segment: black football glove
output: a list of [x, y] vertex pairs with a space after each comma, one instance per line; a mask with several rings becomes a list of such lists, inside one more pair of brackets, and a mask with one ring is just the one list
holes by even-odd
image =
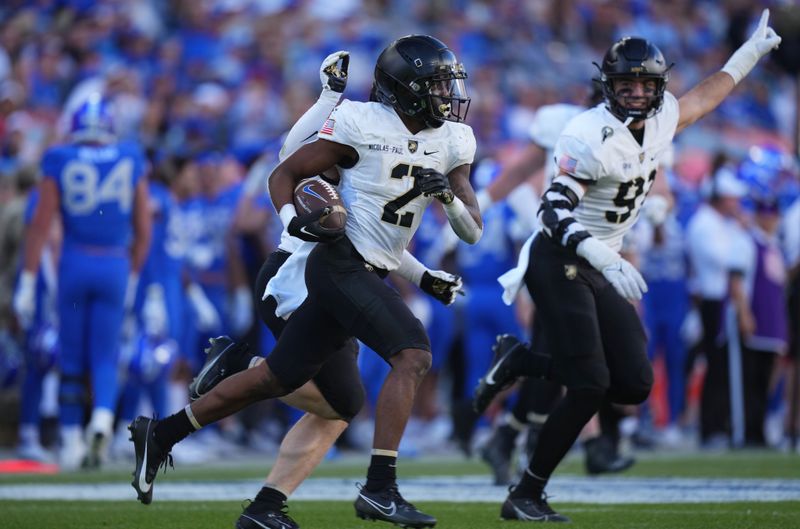
[[433, 169], [423, 168], [416, 173], [416, 182], [419, 189], [424, 196], [436, 198], [445, 204], [449, 204], [454, 200], [454, 195], [450, 187], [449, 179], [441, 173]]
[[326, 243], [335, 241], [342, 237], [345, 233], [345, 228], [334, 230], [323, 227], [320, 223], [321, 219], [332, 212], [332, 207], [328, 206], [314, 211], [296, 216], [292, 218], [287, 228], [289, 234], [305, 241]]
[[[320, 67], [320, 78], [323, 89], [331, 90], [337, 93], [343, 93], [346, 87], [348, 77], [349, 57], [349, 52], [345, 51], [338, 51], [329, 55], [323, 62]], [[341, 66], [338, 65], [341, 60]]]
[[456, 294], [464, 295], [462, 280], [460, 276], [452, 274], [439, 270], [424, 271], [420, 283], [420, 288], [425, 292], [446, 305], [452, 304], [455, 300]]

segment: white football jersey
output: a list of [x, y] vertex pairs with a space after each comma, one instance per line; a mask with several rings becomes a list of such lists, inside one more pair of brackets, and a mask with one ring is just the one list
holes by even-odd
[[535, 113], [529, 129], [529, 137], [532, 142], [545, 150], [545, 189], [549, 186], [555, 175], [555, 165], [551, 162], [553, 159], [554, 149], [558, 139], [570, 120], [584, 111], [585, 107], [569, 104], [553, 104], [540, 107]]
[[678, 124], [679, 110], [677, 99], [670, 93], [666, 92], [661, 112], [646, 121], [643, 143], [639, 144], [628, 128], [602, 105], [589, 109], [571, 120], [557, 142], [554, 155], [559, 171], [570, 175], [588, 185], [585, 194], [573, 213], [574, 217], [595, 237], [603, 241], [616, 251], [620, 251], [623, 237], [638, 218], [642, 205], [654, 181], [662, 156], [669, 151]]
[[419, 225], [422, 214], [433, 198], [423, 196], [415, 187], [415, 172], [423, 168], [432, 168], [446, 175], [456, 167], [472, 163], [476, 148], [476, 142], [471, 128], [464, 124], [446, 122], [439, 128], [427, 128], [415, 134], [410, 133], [393, 108], [376, 102], [357, 102], [345, 100], [334, 110], [319, 132], [319, 139], [349, 145], [357, 151], [360, 160], [351, 168], [338, 168], [341, 178], [338, 189], [348, 213], [346, 228], [347, 236], [366, 261], [378, 267], [393, 271], [399, 265], [402, 254]]

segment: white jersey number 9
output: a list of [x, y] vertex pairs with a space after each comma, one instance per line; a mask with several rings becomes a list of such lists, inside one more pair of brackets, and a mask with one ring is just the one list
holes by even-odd
[[[632, 213], [637, 207], [636, 201], [639, 197], [648, 193], [656, 176], [656, 170], [653, 170], [646, 181], [643, 177], [638, 177], [634, 180], [630, 182], [624, 182], [620, 184], [617, 194], [613, 201], [614, 205], [623, 208], [627, 208], [625, 212], [606, 211], [605, 216], [607, 221], [616, 224], [624, 222], [630, 217]], [[632, 187], [634, 190], [633, 195], [629, 196]]]

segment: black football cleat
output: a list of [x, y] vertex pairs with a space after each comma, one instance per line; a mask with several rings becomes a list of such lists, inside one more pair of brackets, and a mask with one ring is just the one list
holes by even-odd
[[498, 335], [496, 342], [492, 348], [494, 354], [490, 368], [486, 375], [480, 379], [474, 393], [473, 402], [473, 408], [478, 413], [483, 413], [497, 394], [512, 385], [522, 373], [515, 372], [516, 366], [520, 364], [519, 360], [522, 355], [528, 354], [528, 348], [513, 336], [508, 334]]
[[501, 429], [498, 427], [480, 451], [481, 459], [489, 465], [493, 473], [494, 481], [494, 485], [507, 485], [511, 483], [511, 464], [512, 456], [515, 446], [515, 437], [511, 437]]
[[127, 428], [132, 434], [130, 439], [134, 444], [136, 463], [132, 484], [137, 493], [139, 501], [146, 505], [152, 503], [153, 483], [159, 468], [168, 464], [173, 467], [172, 457], [170, 453], [161, 449], [155, 441], [153, 434], [154, 429], [158, 421], [144, 416], [138, 416]]
[[436, 518], [422, 512], [400, 495], [397, 483], [386, 489], [372, 493], [361, 486], [359, 495], [354, 504], [357, 517], [366, 520], [379, 520], [389, 522], [402, 527], [415, 528], [434, 527], [437, 522]]
[[635, 458], [619, 454], [617, 447], [612, 439], [606, 436], [602, 435], [584, 442], [585, 454], [585, 466], [588, 474], [593, 475], [608, 473], [618, 473], [626, 470], [635, 464]]
[[260, 512], [250, 512], [250, 507], [245, 508], [235, 524], [236, 529], [299, 529], [300, 526], [286, 513], [287, 507], [284, 505], [282, 509], [277, 511], [271, 510]]
[[204, 350], [207, 356], [205, 364], [199, 373], [193, 380], [189, 386], [189, 399], [193, 402], [201, 397], [226, 378], [242, 370], [241, 366], [249, 364], [243, 357], [253, 358], [249, 346], [245, 343], [237, 343], [227, 335], [209, 339], [210, 346]]
[[569, 518], [554, 511], [548, 504], [546, 494], [542, 493], [542, 495], [539, 499], [525, 498], [517, 498], [507, 497], [501, 508], [501, 518], [505, 520], [536, 521], [537, 522], [570, 522]]

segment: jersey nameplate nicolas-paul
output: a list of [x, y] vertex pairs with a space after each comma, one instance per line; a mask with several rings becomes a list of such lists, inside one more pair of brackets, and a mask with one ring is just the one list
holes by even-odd
[[339, 168], [341, 179], [337, 188], [348, 212], [346, 228], [347, 236], [366, 261], [378, 267], [393, 271], [399, 265], [402, 254], [419, 225], [423, 212], [433, 199], [422, 196], [415, 183], [415, 174], [424, 167], [434, 169], [446, 175], [457, 166], [473, 163], [476, 146], [473, 130], [465, 124], [446, 122], [439, 128], [427, 128], [416, 134], [409, 132], [393, 108], [374, 102], [363, 103], [344, 100], [333, 111], [319, 132], [319, 138], [351, 146], [357, 151], [360, 160], [351, 168]]
[[669, 151], [677, 127], [679, 116], [678, 102], [671, 93], [665, 92], [662, 110], [646, 121], [643, 143], [639, 144], [628, 129], [601, 104], [582, 113], [570, 121], [557, 143], [554, 154], [557, 170], [588, 184], [585, 194], [573, 213], [574, 217], [595, 237], [603, 241], [616, 251], [620, 251], [623, 237], [638, 218], [642, 205], [655, 179], [662, 156]]

